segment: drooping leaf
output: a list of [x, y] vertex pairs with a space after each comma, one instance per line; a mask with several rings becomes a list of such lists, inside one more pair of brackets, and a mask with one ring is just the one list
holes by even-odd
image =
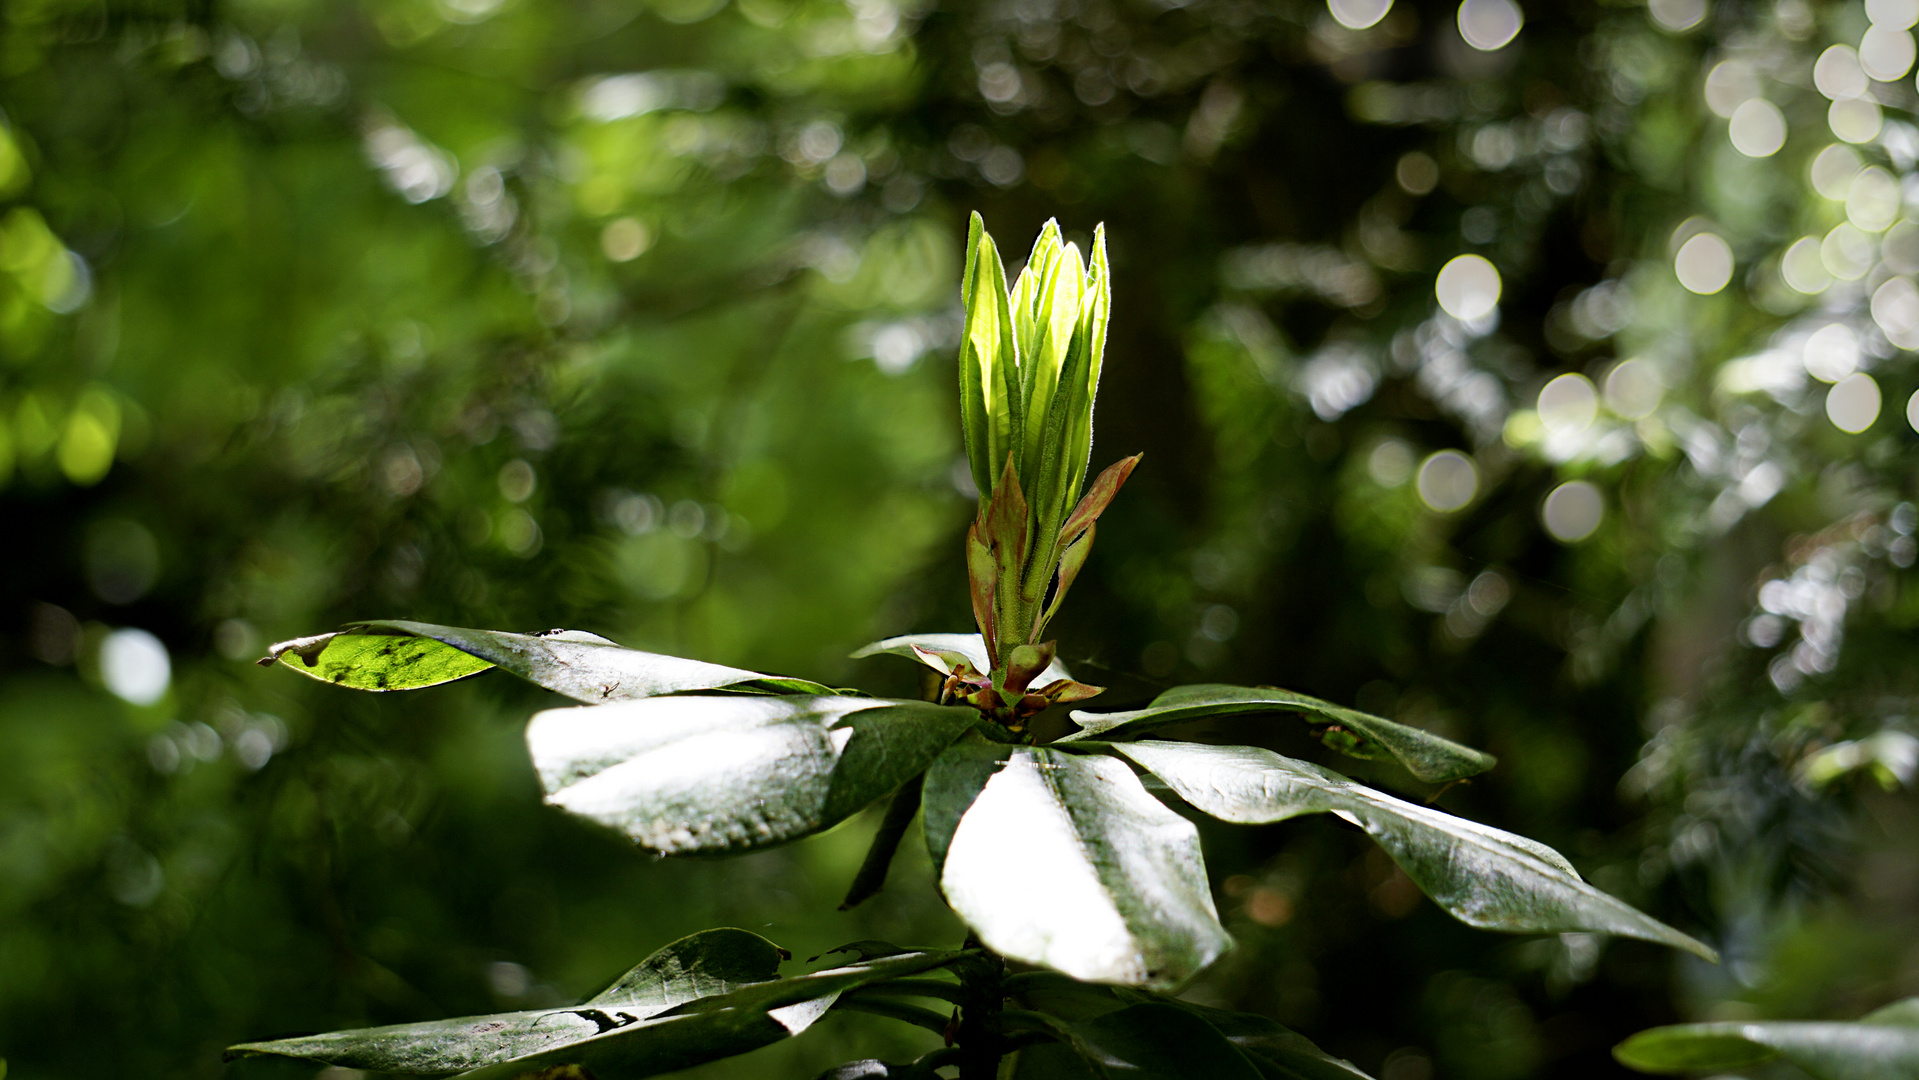
[[1083, 1030], [1089, 1021], [1105, 1018], [1139, 1004], [1154, 1003], [1183, 1010], [1199, 1018], [1239, 1049], [1264, 1076], [1281, 1080], [1369, 1080], [1366, 1075], [1348, 1062], [1328, 1055], [1304, 1037], [1264, 1017], [1209, 1008], [1141, 989], [1086, 984], [1052, 972], [1030, 972], [1013, 976], [1006, 984], [1009, 996], [1024, 1007], [1054, 1016]]
[[837, 697], [688, 696], [542, 711], [528, 725], [527, 742], [550, 804], [621, 830], [646, 847], [666, 853], [743, 851], [796, 839], [833, 825], [909, 780], [979, 719], [976, 710], [917, 702]]
[[1616, 1046], [1613, 1053], [1621, 1063], [1648, 1073], [1682, 1073], [1741, 1069], [1781, 1057], [1818, 1080], [1919, 1080], [1919, 996], [1897, 1002], [1854, 1022], [1746, 1021], [1674, 1025], [1642, 1031]]
[[1288, 710], [1338, 724], [1383, 747], [1419, 779], [1432, 783], [1445, 783], [1485, 772], [1497, 763], [1494, 757], [1421, 730], [1289, 691], [1215, 684], [1200, 684], [1170, 688], [1142, 710], [1102, 714], [1078, 711], [1071, 716], [1084, 729], [1061, 740], [1133, 738], [1169, 724], [1211, 716]]
[[[506, 1078], [553, 1067], [578, 1066], [602, 1076], [646, 1077], [755, 1049], [804, 1030], [845, 991], [867, 983], [917, 973], [952, 962], [954, 953], [911, 953], [785, 979], [753, 980], [780, 956], [777, 947], [741, 930], [696, 934], [663, 949], [599, 995], [580, 1006], [347, 1031], [318, 1036], [238, 1045], [227, 1050], [228, 1059], [266, 1054], [364, 1070], [429, 1075], [476, 1070], [472, 1078]], [[726, 987], [720, 994], [697, 994], [701, 987]]]
[[[923, 663], [945, 674], [951, 674], [950, 666], [940, 661], [937, 655], [928, 656], [915, 651], [916, 646], [930, 653], [949, 652], [963, 655], [979, 673], [989, 672], [992, 666], [983, 638], [979, 634], [927, 633], [898, 636], [869, 644], [850, 654], [857, 659], [883, 654], [897, 655]], [[1056, 658], [1034, 679], [1035, 685], [1044, 685], [1058, 679], [1071, 679], [1065, 664]]]
[[1659, 942], [1717, 960], [1707, 946], [1585, 883], [1562, 855], [1534, 841], [1384, 794], [1321, 767], [1256, 748], [1148, 741], [1113, 744], [1112, 748], [1161, 778], [1181, 797], [1201, 811], [1227, 821], [1250, 824], [1274, 822], [1303, 814], [1333, 812], [1365, 829], [1423, 891], [1454, 916], [1475, 927], [1513, 932], [1597, 931]]
[[1010, 958], [1049, 967], [1088, 981], [1155, 986], [1173, 986], [1202, 969], [1230, 946], [1230, 938], [1218, 922], [1193, 825], [1152, 798], [1127, 766], [1111, 757], [1075, 755], [1045, 747], [994, 745], [974, 735], [951, 747], [929, 772], [925, 792], [925, 826], [947, 900], [990, 949]]
[[625, 648], [597, 635], [571, 629], [534, 635], [444, 626], [400, 620], [381, 620], [355, 624], [343, 631], [275, 644], [264, 662], [277, 661], [312, 678], [355, 689], [378, 691], [417, 689], [471, 676], [496, 666], [543, 687], [583, 702], [622, 701], [680, 692], [727, 688], [765, 693], [833, 693], [832, 689], [815, 683]]
[[351, 1068], [406, 1073], [452, 1072], [546, 1051], [657, 1016], [679, 1005], [776, 978], [783, 951], [770, 941], [742, 929], [717, 929], [689, 935], [662, 948], [585, 1003], [573, 1009], [545, 1009], [364, 1029], [231, 1047], [226, 1057], [272, 1055], [320, 1061]]
[[1139, 1003], [1073, 1025], [1077, 1050], [1108, 1075], [1135, 1080], [1260, 1080], [1261, 1073], [1249, 1058], [1196, 1014], [1170, 1004]]

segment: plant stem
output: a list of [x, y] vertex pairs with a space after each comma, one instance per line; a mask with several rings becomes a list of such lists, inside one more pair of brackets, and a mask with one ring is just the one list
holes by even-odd
[[[1000, 1059], [1006, 1051], [999, 1022], [1004, 1000], [1003, 981], [1005, 974], [1005, 960], [981, 948], [983, 955], [976, 962], [955, 966], [963, 994], [956, 1041], [960, 1053], [957, 1060], [960, 1080], [996, 1080]], [[977, 941], [969, 940], [968, 947], [979, 948]]]

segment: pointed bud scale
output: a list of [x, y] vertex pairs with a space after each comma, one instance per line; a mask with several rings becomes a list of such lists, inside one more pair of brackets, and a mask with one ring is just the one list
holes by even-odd
[[1112, 299], [1103, 225], [1096, 229], [1089, 257], [1064, 240], [1056, 220], [1045, 223], [1018, 278], [1009, 287], [998, 249], [977, 213], [970, 218], [962, 287], [964, 318], [959, 357], [962, 430], [972, 477], [981, 494], [979, 515], [967, 539], [967, 559], [975, 617], [998, 675], [1007, 673], [1015, 650], [1032, 645], [1058, 608], [1091, 547], [1091, 526], [1139, 459], [1129, 458], [1105, 471], [1081, 500], [1091, 452], [1093, 407], [1101, 370]]

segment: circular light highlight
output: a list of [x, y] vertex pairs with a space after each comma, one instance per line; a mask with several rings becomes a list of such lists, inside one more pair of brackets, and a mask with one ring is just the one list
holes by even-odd
[[1848, 376], [1838, 382], [1827, 394], [1826, 411], [1829, 419], [1838, 429], [1849, 434], [1859, 434], [1868, 429], [1878, 417], [1882, 402], [1880, 390], [1870, 375], [1860, 372]]
[[1819, 240], [1811, 237], [1802, 237], [1791, 245], [1781, 258], [1780, 269], [1782, 277], [1791, 288], [1805, 295], [1816, 295], [1830, 286], [1832, 279], [1822, 260]]
[[1517, 5], [1510, 0], [1464, 0], [1457, 10], [1457, 25], [1462, 38], [1472, 47], [1481, 51], [1494, 51], [1506, 46], [1516, 37], [1523, 25], [1523, 16]]
[[1834, 144], [1827, 147], [1814, 157], [1809, 170], [1809, 178], [1816, 192], [1829, 200], [1843, 200], [1848, 193], [1850, 186], [1862, 167], [1859, 155], [1848, 145]]
[[1478, 475], [1476, 466], [1470, 458], [1457, 450], [1443, 450], [1428, 456], [1419, 468], [1415, 484], [1421, 499], [1432, 509], [1443, 512], [1455, 511], [1467, 505], [1477, 493]]
[[1761, 89], [1758, 77], [1751, 65], [1739, 60], [1726, 60], [1712, 67], [1704, 83], [1704, 96], [1709, 109], [1723, 118], [1730, 118], [1740, 105], [1753, 98], [1760, 96]]
[[1737, 108], [1730, 119], [1728, 132], [1731, 142], [1738, 151], [1747, 157], [1762, 158], [1772, 156], [1783, 147], [1787, 133], [1786, 121], [1780, 110], [1771, 103], [1761, 98], [1753, 98], [1746, 101]]
[[1651, 415], [1657, 408], [1663, 395], [1664, 383], [1654, 365], [1644, 359], [1630, 358], [1616, 365], [1607, 375], [1604, 387], [1606, 403], [1615, 415], [1628, 420], [1639, 420]]
[[1464, 322], [1476, 321], [1492, 313], [1496, 308], [1501, 295], [1502, 285], [1499, 273], [1490, 261], [1476, 254], [1466, 254], [1455, 257], [1443, 266], [1435, 281], [1435, 297], [1444, 312]]
[[1862, 37], [1859, 48], [1859, 61], [1865, 74], [1876, 81], [1893, 82], [1902, 79], [1912, 69], [1915, 58], [1915, 45], [1912, 35], [1906, 31], [1875, 26], [1868, 29]]
[[1814, 84], [1821, 94], [1834, 101], [1858, 98], [1866, 92], [1868, 84], [1866, 74], [1861, 65], [1857, 51], [1850, 46], [1835, 43], [1824, 51], [1815, 63], [1813, 74]]
[[1858, 370], [1861, 353], [1860, 343], [1856, 334], [1850, 327], [1842, 323], [1831, 323], [1808, 336], [1802, 351], [1802, 362], [1808, 374], [1822, 382], [1836, 383]]
[[1877, 136], [1882, 126], [1882, 116], [1878, 105], [1873, 101], [1861, 98], [1836, 100], [1829, 109], [1828, 126], [1835, 136], [1849, 143], [1859, 144], [1868, 142]]
[[170, 683], [170, 657], [164, 645], [152, 634], [144, 630], [129, 628], [114, 631], [103, 640], [99, 655], [99, 672], [105, 687], [115, 695], [135, 705], [145, 706], [160, 701]]
[[1893, 30], [1910, 30], [1919, 20], [1919, 0], [1865, 0], [1865, 13], [1873, 26]]
[[1537, 411], [1542, 423], [1553, 434], [1577, 434], [1591, 425], [1597, 416], [1598, 394], [1590, 380], [1578, 373], [1566, 373], [1553, 378], [1542, 388], [1537, 401]]
[[1679, 33], [1692, 29], [1704, 20], [1707, 10], [1707, 0], [1648, 0], [1649, 13], [1656, 23], [1668, 32]]
[[1875, 257], [1873, 239], [1851, 224], [1842, 223], [1829, 232], [1821, 244], [1821, 258], [1828, 272], [1835, 278], [1846, 281], [1858, 280], [1871, 269]]
[[1735, 266], [1730, 246], [1721, 237], [1709, 232], [1703, 232], [1694, 236], [1683, 244], [1675, 255], [1674, 268], [1680, 283], [1691, 292], [1702, 295], [1711, 295], [1723, 290], [1730, 281]]
[[1905, 350], [1919, 349], [1919, 289], [1910, 278], [1895, 275], [1885, 281], [1873, 294], [1870, 304], [1871, 316], [1892, 345]]
[[1574, 480], [1560, 485], [1549, 494], [1542, 507], [1541, 513], [1542, 521], [1549, 534], [1562, 543], [1572, 544], [1585, 540], [1597, 530], [1604, 517], [1604, 499], [1599, 490], [1588, 481]]
[[1367, 29], [1378, 23], [1391, 9], [1393, 0], [1328, 0], [1329, 12], [1334, 20], [1348, 29], [1357, 30]]
[[1900, 207], [1901, 195], [1898, 181], [1886, 170], [1877, 166], [1871, 166], [1862, 170], [1851, 184], [1845, 200], [1848, 220], [1856, 227], [1868, 233], [1883, 232], [1894, 222]]
[[1915, 432], [1919, 432], [1919, 391], [1915, 391], [1908, 401], [1906, 409], [1906, 419]]

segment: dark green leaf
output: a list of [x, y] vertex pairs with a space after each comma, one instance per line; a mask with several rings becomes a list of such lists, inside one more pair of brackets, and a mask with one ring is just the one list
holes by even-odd
[[1459, 919], [1476, 927], [1514, 932], [1597, 931], [1650, 940], [1716, 959], [1710, 948], [1585, 883], [1562, 855], [1534, 841], [1380, 793], [1321, 767], [1256, 748], [1150, 741], [1114, 744], [1112, 748], [1163, 779], [1181, 797], [1203, 812], [1228, 821], [1251, 824], [1273, 822], [1308, 813], [1333, 812], [1365, 829], [1430, 897]]
[[928, 766], [941, 751], [979, 719], [972, 709], [848, 697], [684, 696], [542, 711], [528, 724], [527, 742], [550, 804], [621, 830], [646, 847], [666, 853], [741, 851], [801, 838], [834, 824], [895, 789]]
[[928, 844], [941, 868], [941, 884], [950, 904], [988, 947], [1009, 958], [1053, 968], [1078, 978], [1131, 985], [1173, 986], [1202, 969], [1230, 946], [1230, 939], [1217, 920], [1194, 826], [1149, 795], [1129, 768], [1113, 758], [1072, 754], [1044, 747], [994, 746], [975, 736], [956, 744], [928, 773], [925, 810]]
[[341, 632], [282, 642], [271, 647], [269, 658], [311, 677], [355, 689], [379, 691], [415, 689], [463, 678], [497, 666], [543, 687], [583, 702], [623, 701], [679, 692], [725, 688], [777, 693], [833, 693], [820, 684], [624, 648], [604, 638], [578, 630], [552, 631], [535, 635], [452, 627], [398, 620], [359, 623]]
[[1080, 711], [1071, 714], [1083, 730], [1060, 741], [1137, 737], [1164, 725], [1210, 716], [1277, 711], [1294, 711], [1339, 725], [1383, 747], [1419, 779], [1434, 783], [1444, 783], [1475, 775], [1494, 767], [1495, 757], [1421, 730], [1288, 691], [1214, 684], [1179, 686], [1161, 694], [1143, 710], [1103, 714]]
[[[981, 634], [926, 633], [899, 636], [868, 644], [851, 654], [852, 658], [859, 659], [882, 654], [898, 655], [927, 665], [944, 674], [952, 674], [950, 669], [936, 654], [940, 652], [956, 653], [964, 657], [980, 673], [990, 672], [993, 667]], [[1056, 658], [1034, 679], [1034, 685], [1044, 685], [1057, 679], [1071, 679], [1070, 674], [1064, 664]], [[916, 646], [928, 653], [915, 652]]]
[[1909, 998], [1853, 1022], [1750, 1021], [1675, 1025], [1642, 1031], [1615, 1047], [1614, 1054], [1620, 1062], [1641, 1071], [1659, 1073], [1701, 1072], [1743, 1068], [1781, 1057], [1818, 1080], [1914, 1080], [1919, 1077], [1919, 998]]
[[770, 941], [740, 929], [717, 929], [691, 935], [662, 948], [576, 1009], [536, 1010], [358, 1030], [231, 1047], [227, 1057], [270, 1055], [300, 1058], [373, 1071], [412, 1073], [452, 1072], [548, 1050], [654, 1017], [682, 1004], [775, 978], [783, 952]]
[[1073, 1025], [1078, 1050], [1101, 1068], [1110, 1080], [1260, 1080], [1260, 1072], [1242, 1052], [1204, 1020], [1190, 1011], [1168, 1004], [1143, 1002]]

